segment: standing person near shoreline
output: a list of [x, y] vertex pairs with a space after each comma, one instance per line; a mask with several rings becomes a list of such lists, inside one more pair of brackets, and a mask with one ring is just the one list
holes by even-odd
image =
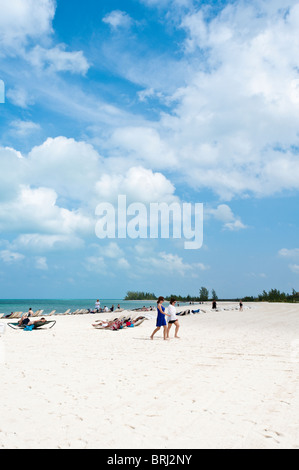
[[164, 297], [160, 296], [158, 299], [157, 304], [157, 314], [156, 329], [155, 329], [150, 337], [153, 341], [154, 334], [160, 330], [161, 326], [163, 326], [164, 332], [163, 331], [164, 340], [168, 340], [167, 331], [167, 327], [166, 316], [170, 316], [170, 315], [166, 313], [164, 306], [163, 308]]
[[176, 301], [174, 298], [170, 298], [170, 303], [168, 307], [168, 312], [170, 315], [168, 319], [167, 338], [169, 338], [169, 333], [173, 323], [175, 326], [175, 332], [174, 336], [175, 338], [179, 338], [178, 333], [180, 326], [178, 319], [176, 315], [176, 310], [175, 305]]

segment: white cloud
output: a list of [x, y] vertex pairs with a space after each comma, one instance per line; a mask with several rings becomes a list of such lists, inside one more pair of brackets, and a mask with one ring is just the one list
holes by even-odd
[[103, 159], [93, 147], [85, 142], [78, 142], [73, 139], [69, 139], [65, 137], [48, 138], [42, 145], [34, 147], [28, 154], [28, 166], [30, 174], [30, 180], [37, 184], [42, 181], [44, 186], [52, 188], [61, 196], [67, 197], [75, 200], [88, 201], [102, 172], [101, 169]]
[[111, 144], [117, 147], [125, 148], [128, 153], [134, 158], [147, 165], [150, 165], [155, 168], [166, 168], [173, 165], [176, 166], [177, 162], [174, 149], [160, 137], [159, 132], [155, 129], [148, 127], [124, 127], [116, 129], [111, 139]]
[[[40, 252], [61, 249], [65, 246], [80, 247], [84, 238], [95, 235], [96, 220], [95, 208], [101, 201], [116, 203], [119, 194], [127, 196], [127, 203], [140, 202], [147, 204], [154, 202], [172, 203], [179, 200], [175, 195], [175, 186], [161, 173], [140, 167], [132, 167], [123, 173], [121, 168], [112, 168], [91, 145], [62, 137], [48, 139], [42, 144], [33, 148], [26, 157], [11, 148], [0, 148], [1, 167], [0, 182], [0, 230], [4, 233], [15, 232], [14, 249], [24, 249]], [[106, 247], [106, 256], [124, 258], [123, 252], [112, 244]], [[23, 122], [14, 122], [15, 127], [22, 128]]]
[[243, 224], [240, 220], [236, 220], [233, 222], [225, 223], [224, 228], [229, 230], [232, 231], [237, 231], [242, 229], [246, 229], [247, 227], [247, 226]]
[[3, 250], [1, 251], [0, 252], [0, 258], [3, 262], [7, 264], [10, 264], [21, 261], [26, 257], [22, 254], [17, 252], [15, 252], [8, 250]]
[[46, 257], [36, 257], [35, 260], [35, 265], [36, 269], [43, 270], [48, 270], [47, 260]]
[[92, 268], [97, 269], [97, 265], [102, 263], [106, 266], [105, 262], [105, 258], [110, 260], [112, 263], [113, 269], [116, 267], [120, 269], [130, 269], [130, 265], [124, 255], [124, 252], [119, 246], [116, 242], [111, 242], [106, 245], [101, 245], [97, 246], [97, 251], [99, 255], [87, 258], [87, 269], [91, 270]]
[[[182, 24], [188, 34], [187, 48], [195, 54], [204, 49], [208, 57], [206, 73], [204, 66], [194, 74], [186, 87], [181, 89], [177, 95], [180, 101], [175, 118], [168, 118], [167, 123], [175, 128], [181, 149], [186, 161], [191, 159], [187, 154], [197, 154], [198, 167], [194, 172], [194, 165], [190, 166], [189, 176], [201, 186], [209, 187], [224, 197], [249, 191], [260, 195], [269, 194], [286, 189], [298, 188], [299, 163], [296, 155], [289, 150], [285, 152], [284, 145], [298, 144], [298, 137], [294, 122], [298, 107], [289, 91], [293, 86], [293, 81], [296, 76], [295, 68], [298, 63], [296, 51], [299, 44], [297, 33], [299, 18], [299, 5], [294, 5], [287, 17], [280, 7], [287, 6], [277, 1], [277, 10], [267, 12], [266, 3], [253, 2], [249, 5], [240, 2], [227, 6], [220, 14], [210, 21], [206, 19], [204, 9], [186, 16]], [[279, 151], [279, 147], [283, 148], [284, 152]]]
[[50, 49], [47, 49], [37, 45], [27, 54], [27, 60], [29, 60], [32, 65], [39, 69], [46, 68], [51, 71], [54, 72], [68, 71], [72, 73], [85, 75], [87, 72], [90, 66], [82, 51], [76, 51], [72, 52], [66, 51], [66, 45], [60, 44]]
[[28, 92], [27, 90], [19, 86], [15, 88], [9, 88], [7, 91], [6, 95], [7, 97], [13, 104], [22, 108], [26, 108], [30, 105], [34, 104], [34, 101], [32, 97]]
[[285, 257], [289, 257], [293, 258], [294, 257], [298, 257], [299, 255], [299, 248], [289, 249], [284, 248], [279, 251], [279, 255]]
[[33, 189], [27, 186], [21, 186], [16, 198], [0, 204], [0, 227], [1, 231], [24, 231], [28, 233], [39, 232], [45, 232], [49, 234], [65, 234], [69, 235], [75, 233], [89, 233], [93, 228], [93, 223], [89, 218], [82, 214], [80, 210], [72, 211], [60, 207], [56, 204], [57, 200], [57, 195], [54, 190], [47, 188], [41, 188]]
[[175, 189], [171, 182], [161, 173], [155, 173], [151, 170], [140, 167], [132, 167], [124, 174], [120, 174], [116, 173], [112, 174], [103, 174], [96, 185], [96, 190], [99, 197], [105, 201], [117, 201], [118, 194], [127, 196], [127, 202], [141, 202], [145, 203], [156, 202], [173, 202], [177, 199], [174, 195]]
[[111, 271], [106, 264], [104, 258], [100, 256], [90, 256], [85, 260], [84, 265], [87, 270], [91, 272], [96, 272], [104, 276], [111, 274]]
[[25, 250], [35, 252], [42, 253], [50, 251], [63, 251], [76, 249], [80, 249], [84, 247], [84, 241], [80, 238], [74, 234], [68, 235], [48, 235], [37, 233], [26, 233], [18, 236], [11, 244], [12, 248]]
[[241, 222], [240, 218], [236, 217], [233, 213], [233, 212], [229, 206], [225, 204], [221, 204], [215, 209], [208, 208], [205, 212], [207, 216], [211, 216], [220, 221], [224, 224], [222, 228], [232, 231], [238, 231], [238, 230], [247, 228], [247, 226]]
[[123, 257], [119, 259], [118, 259], [117, 263], [119, 268], [121, 269], [125, 269], [127, 270], [131, 268], [131, 267], [128, 261]]
[[[130, 158], [139, 158], [143, 165], [162, 171], [171, 167], [195, 189], [209, 188], [223, 199], [251, 194], [258, 196], [270, 195], [284, 190], [299, 190], [299, 173], [297, 120], [299, 96], [298, 88], [299, 6], [297, 1], [284, 2], [278, 0], [274, 2], [232, 2], [216, 14], [206, 7], [195, 7], [182, 17], [181, 27], [186, 34], [183, 59], [175, 63], [166, 60], [155, 70], [156, 78], [150, 75], [152, 84], [148, 84], [148, 70], [140, 75], [140, 67], [132, 66], [127, 57], [123, 64], [123, 75], [142, 85], [147, 84], [146, 93], [138, 95], [143, 99], [156, 93], [165, 92], [164, 83], [171, 91], [184, 64], [185, 73], [180, 86], [168, 98], [173, 105], [170, 112], [163, 112], [159, 121], [142, 126], [120, 127], [116, 129], [109, 144], [116, 150]], [[163, 73], [168, 70], [170, 62], [173, 68], [167, 80], [162, 80]], [[242, 228], [239, 223], [227, 228]], [[156, 1], [148, 1], [147, 4], [156, 5]]]
[[0, 0], [0, 43], [2, 47], [2, 51], [6, 49], [17, 49], [26, 45], [29, 39], [38, 38], [45, 35], [49, 35], [52, 31], [52, 21], [54, 17], [56, 4], [55, 0]]
[[299, 274], [299, 265], [293, 264], [294, 265], [289, 265], [289, 267], [293, 273], [294, 272], [295, 274]]
[[157, 95], [160, 99], [162, 96], [162, 94], [160, 93], [156, 93], [154, 89], [152, 88], [147, 88], [147, 89], [140, 91], [137, 93], [138, 97], [141, 102], [144, 102], [150, 98], [156, 97]]
[[[52, 22], [54, 18], [56, 7], [56, 0], [12, 0], [8, 2], [5, 0], [0, 0], [0, 37], [1, 55], [19, 56], [38, 69], [45, 69], [55, 72], [68, 71], [72, 73], [77, 73], [85, 75], [89, 68], [89, 64], [82, 51], [67, 51], [65, 43], [52, 46], [53, 40], [53, 33]], [[18, 87], [15, 91], [9, 91], [8, 95], [14, 103], [25, 107], [27, 101], [26, 92]]]
[[224, 204], [220, 204], [216, 209], [207, 209], [206, 212], [208, 215], [212, 215], [215, 219], [219, 220], [225, 223], [232, 222], [235, 218], [233, 213], [231, 209], [228, 205]]
[[105, 23], [110, 25], [114, 29], [122, 27], [130, 27], [132, 23], [132, 18], [125, 12], [119, 10], [115, 10], [105, 16], [102, 21]]
[[23, 136], [23, 137], [36, 131], [40, 130], [40, 125], [31, 121], [30, 121], [14, 120], [16, 121], [12, 121], [10, 125], [13, 129], [19, 136]]
[[171, 7], [175, 8], [180, 7], [192, 7], [193, 3], [193, 0], [140, 0], [140, 2], [150, 7], [157, 7], [161, 8], [167, 7], [171, 8]]
[[123, 252], [120, 248], [116, 242], [110, 242], [108, 245], [104, 246], [99, 246], [98, 250], [102, 256], [114, 259], [123, 257], [124, 253]]
[[194, 277], [197, 276], [199, 271], [203, 271], [210, 268], [202, 263], [194, 263], [192, 264], [184, 262], [182, 257], [178, 256], [179, 255], [163, 252], [159, 252], [156, 256], [152, 257], [148, 257], [136, 258], [141, 267], [143, 266], [147, 266], [149, 270], [159, 271], [167, 273], [167, 275], [172, 275], [174, 274], [179, 277], [183, 277], [188, 274]]
[[0, 207], [2, 203], [4, 203], [12, 198], [14, 198], [18, 190], [19, 183], [23, 181], [24, 173], [24, 160], [19, 152], [11, 148], [7, 147], [6, 148], [0, 147], [1, 172], [0, 173]]

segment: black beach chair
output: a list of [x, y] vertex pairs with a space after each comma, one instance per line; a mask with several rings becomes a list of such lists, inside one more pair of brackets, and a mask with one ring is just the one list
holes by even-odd
[[[40, 329], [49, 329], [53, 328], [56, 323], [55, 319], [50, 321], [36, 321], [32, 327], [33, 330]], [[17, 323], [8, 323], [8, 327], [9, 326], [13, 329], [17, 330], [20, 329], [25, 329], [27, 325], [20, 325]], [[46, 328], [42, 328], [46, 326], [48, 327]]]

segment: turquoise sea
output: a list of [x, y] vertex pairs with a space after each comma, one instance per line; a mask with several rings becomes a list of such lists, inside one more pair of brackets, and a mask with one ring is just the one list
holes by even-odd
[[[0, 300], [0, 313], [8, 314], [17, 311], [27, 312], [31, 306], [33, 311], [39, 310], [43, 310], [45, 315], [49, 313], [53, 310], [56, 310], [56, 313], [63, 313], [70, 308], [72, 312], [78, 309], [93, 309], [97, 299], [51, 299], [47, 300], [43, 299], [19, 299], [15, 300], [9, 299]], [[109, 309], [113, 304], [116, 309], [119, 303], [121, 308], [130, 310], [142, 307], [156, 306], [156, 301], [126, 301], [122, 299], [100, 299], [101, 307], [107, 306]]]

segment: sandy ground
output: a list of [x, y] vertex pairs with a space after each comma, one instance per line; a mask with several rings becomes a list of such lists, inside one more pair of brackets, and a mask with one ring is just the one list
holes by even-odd
[[93, 329], [91, 325], [98, 318], [104, 318], [106, 314], [53, 317], [58, 321], [53, 330], [27, 332], [8, 329], [0, 339], [1, 406], [0, 419], [0, 448], [13, 448], [191, 449], [210, 448], [299, 448], [299, 304], [255, 304], [242, 312], [235, 310], [203, 313], [181, 317], [180, 339], [162, 340], [162, 329], [152, 342], [149, 337], [155, 326], [155, 319], [147, 320], [138, 327], [114, 332]]

